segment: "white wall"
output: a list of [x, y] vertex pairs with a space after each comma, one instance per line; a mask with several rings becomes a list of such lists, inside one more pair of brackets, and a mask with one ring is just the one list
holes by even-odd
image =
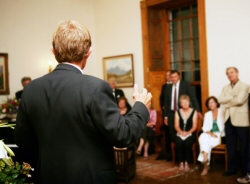
[[[102, 1], [98, 0], [94, 0], [95, 2], [96, 31], [97, 49], [97, 62], [100, 63], [98, 69], [99, 77], [103, 78], [102, 58], [105, 57], [118, 55], [129, 54], [133, 54], [134, 61], [134, 65], [135, 83], [139, 84], [140, 91], [144, 84], [142, 44], [141, 18], [140, 9], [140, 0], [108, 0]], [[129, 88], [122, 88], [131, 105], [133, 104], [132, 93], [133, 95], [133, 87]]]
[[[59, 21], [63, 19], [74, 19], [83, 22], [90, 31], [93, 39], [93, 52], [87, 63], [84, 73], [103, 78], [102, 58], [115, 55], [128, 54], [132, 53], [134, 57], [135, 81], [141, 89], [144, 83], [143, 74], [143, 64], [141, 27], [140, 0], [134, 0], [130, 1], [124, 0], [59, 0], [55, 1], [45, 0], [17, 0], [19, 1], [0, 0], [0, 53], [9, 53], [9, 71], [10, 93], [9, 97], [14, 97], [16, 91], [22, 89], [20, 81], [23, 76], [30, 76], [34, 79], [40, 77], [48, 72], [48, 64], [51, 60], [53, 65], [56, 65], [56, 61], [50, 51], [53, 33], [55, 30]], [[132, 98], [133, 88], [125, 88], [123, 89], [131, 104], [132, 104]], [[7, 97], [1, 94], [0, 99], [1, 104], [2, 99]]]
[[[75, 19], [83, 22], [90, 31], [93, 39], [93, 45], [94, 49], [85, 69], [84, 72], [98, 77], [103, 79], [103, 73], [102, 58], [109, 56], [132, 53], [134, 57], [135, 82], [138, 83], [141, 89], [144, 83], [143, 70], [142, 40], [141, 29], [140, 0], [134, 0], [130, 1], [126, 0], [107, 0], [103, 1], [97, 0], [59, 0], [55, 1], [45, 0], [17, 0], [19, 1], [0, 0], [0, 53], [5, 52], [9, 54], [9, 63], [10, 97], [13, 97], [16, 91], [21, 89], [20, 79], [24, 76], [28, 75], [34, 78], [40, 77], [48, 72], [48, 64], [50, 60], [56, 63], [50, 50], [53, 33], [59, 21], [63, 19]], [[250, 14], [248, 7], [250, 7], [250, 0], [244, 0], [239, 1], [231, 0], [210, 0], [206, 2], [208, 54], [208, 65], [209, 75], [210, 95], [218, 96], [220, 94], [222, 87], [228, 83], [225, 73], [225, 69], [229, 66], [235, 66], [239, 68], [240, 72], [240, 77], [245, 83], [250, 83], [249, 79], [250, 43], [250, 24], [249, 20]], [[125, 93], [131, 103], [133, 90], [132, 88], [124, 88]], [[6, 97], [1, 94], [0, 98]]]
[[223, 86], [229, 83], [225, 73], [226, 68], [230, 66], [234, 66], [238, 68], [240, 72], [240, 79], [246, 83], [250, 84], [250, 74], [249, 70], [250, 66], [250, 20], [249, 22], [250, 13], [249, 9], [250, 5], [250, 0], [242, 0], [238, 1], [232, 0], [207, 0], [206, 3], [207, 34], [208, 48], [208, 65], [209, 75], [210, 95], [220, 96], [221, 91]]
[[[9, 97], [14, 97], [16, 91], [22, 89], [21, 83], [20, 81], [23, 76], [29, 76], [34, 79], [48, 73], [49, 61], [52, 61], [53, 66], [57, 64], [56, 60], [55, 60], [51, 51], [52, 35], [56, 28], [59, 21], [62, 20], [74, 19], [83, 22], [92, 34], [93, 44], [95, 47], [95, 29], [93, 0], [59, 0], [55, 1], [45, 0], [17, 0], [19, 1], [0, 0], [0, 53], [8, 53], [9, 57], [9, 73], [10, 93]], [[97, 74], [96, 69], [95, 51], [90, 58], [86, 69], [86, 73], [90, 73]], [[7, 97], [2, 95], [0, 97], [5, 99]], [[2, 101], [0, 98], [0, 104]]]

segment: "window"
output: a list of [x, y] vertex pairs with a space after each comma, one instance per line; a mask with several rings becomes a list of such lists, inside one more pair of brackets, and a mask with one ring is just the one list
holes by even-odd
[[169, 20], [170, 34], [170, 43], [171, 57], [170, 68], [180, 71], [183, 80], [188, 81], [194, 83], [200, 82], [200, 66], [199, 45], [198, 22], [198, 16], [197, 5], [191, 5], [189, 6], [181, 7], [176, 9], [170, 10]]

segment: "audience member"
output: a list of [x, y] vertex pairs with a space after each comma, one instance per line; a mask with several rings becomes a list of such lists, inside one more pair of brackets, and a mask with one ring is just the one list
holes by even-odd
[[38, 165], [35, 169], [38, 173], [38, 179], [33, 183], [51, 183], [64, 184], [91, 183], [116, 184], [116, 171], [113, 146], [121, 147], [125, 147], [139, 139], [149, 119], [149, 114], [148, 109], [150, 105], [151, 94], [144, 88], [143, 93], [139, 93], [137, 84], [134, 88], [134, 96], [135, 104], [127, 116], [122, 116], [115, 100], [112, 94], [112, 91], [108, 83], [98, 78], [83, 74], [82, 70], [85, 66], [88, 58], [92, 52], [91, 41], [91, 37], [88, 30], [77, 21], [70, 20], [60, 23], [53, 37], [53, 52], [59, 64], [52, 72], [31, 82], [24, 90], [20, 103], [14, 135], [17, 146], [31, 152], [38, 150]]
[[195, 141], [196, 141], [197, 117], [197, 113], [195, 109], [190, 107], [190, 100], [189, 96], [183, 94], [180, 98], [180, 104], [181, 108], [176, 111], [175, 116], [175, 128], [177, 132], [175, 136], [176, 150], [177, 156], [177, 160], [180, 164], [179, 166], [179, 170], [182, 171], [188, 172], [190, 170], [189, 165], [189, 164], [192, 160], [192, 146]]
[[152, 145], [156, 145], [154, 144], [155, 138], [155, 130], [154, 128], [156, 124], [157, 120], [157, 113], [155, 109], [154, 110], [152, 103], [149, 112], [150, 110], [150, 119], [145, 128], [144, 129], [143, 133], [140, 139], [139, 145], [137, 150], [137, 154], [141, 154], [142, 148], [144, 148], [144, 152], [143, 156], [145, 160], [146, 159], [148, 158], [148, 154], [149, 146]]
[[215, 147], [221, 143], [221, 137], [225, 136], [224, 133], [224, 117], [223, 110], [219, 108], [220, 104], [218, 102], [217, 98], [213, 96], [210, 96], [206, 101], [206, 107], [211, 110], [209, 110], [205, 115], [202, 128], [203, 132], [200, 136], [199, 139], [200, 149], [200, 153], [198, 157], [198, 160], [203, 163], [204, 167], [202, 172], [201, 175], [206, 175], [207, 173], [210, 168], [209, 166], [210, 162], [211, 150]]
[[164, 108], [164, 100], [165, 102], [164, 98], [165, 96], [164, 95], [165, 93], [164, 92], [165, 88], [167, 85], [172, 84], [171, 78], [170, 73], [171, 75], [171, 70], [168, 70], [166, 73], [166, 82], [162, 87], [160, 97], [160, 105], [163, 110]]
[[131, 109], [130, 105], [128, 105], [128, 102], [126, 98], [124, 97], [120, 97], [118, 100], [118, 105], [120, 109], [120, 114], [124, 116], [128, 113]]
[[[172, 160], [171, 142], [171, 139], [169, 130], [169, 126], [163, 123], [162, 128], [163, 132], [164, 143], [160, 141], [162, 140], [162, 136], [160, 136], [158, 142], [161, 142], [161, 144], [165, 143], [164, 144], [163, 146], [162, 144], [162, 148], [165, 149], [158, 155], [157, 159], [163, 159], [161, 158], [168, 160], [168, 161]], [[171, 78], [170, 75], [171, 71], [169, 69], [166, 73], [166, 82], [162, 87], [161, 93], [160, 96], [160, 104], [162, 111], [163, 122], [164, 122], [164, 102], [165, 92], [164, 92], [167, 85], [172, 84]]]
[[202, 119], [203, 118], [201, 113], [200, 112], [200, 108], [197, 99], [195, 95], [195, 92], [193, 88], [190, 84], [189, 82], [184, 81], [180, 80], [180, 75], [178, 71], [174, 70], [172, 70], [170, 76], [171, 76], [171, 80], [173, 84], [167, 85], [164, 91], [165, 96], [164, 99], [164, 108], [165, 106], [164, 113], [165, 118], [164, 121], [165, 125], [169, 125], [170, 134], [172, 141], [174, 140], [176, 133], [174, 126], [175, 111], [179, 109], [179, 97], [182, 95], [187, 95], [190, 97], [192, 106], [197, 112], [198, 116]]
[[219, 103], [225, 106], [225, 124], [226, 144], [228, 152], [228, 171], [223, 174], [225, 176], [229, 176], [237, 173], [237, 158], [238, 143], [240, 143], [241, 154], [242, 168], [242, 174], [245, 175], [247, 174], [247, 169], [249, 157], [249, 124], [248, 109], [248, 105], [249, 85], [242, 82], [239, 78], [239, 73], [237, 68], [233, 67], [228, 67], [226, 70], [226, 74], [231, 84], [226, 85], [223, 89], [218, 99]]
[[[30, 83], [32, 79], [29, 77], [24, 77], [21, 79], [21, 83], [24, 89], [29, 83]], [[23, 90], [21, 90], [17, 92], [16, 93], [15, 95], [17, 100], [19, 100], [20, 99], [23, 92]]]
[[110, 85], [110, 86], [112, 89], [113, 94], [118, 104], [118, 101], [120, 97], [125, 97], [125, 95], [122, 89], [118, 89], [116, 85], [116, 81], [115, 78], [110, 78], [108, 81]]

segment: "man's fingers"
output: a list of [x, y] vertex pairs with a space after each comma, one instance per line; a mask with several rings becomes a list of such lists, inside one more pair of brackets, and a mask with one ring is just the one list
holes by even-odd
[[151, 106], [151, 101], [148, 101], [146, 104], [146, 106], [149, 110]]
[[137, 84], [134, 84], [134, 91], [133, 96], [135, 101], [140, 101], [146, 105], [147, 107], [149, 103], [150, 105], [151, 103], [152, 94], [150, 92], [149, 94], [146, 88], [143, 88], [142, 93], [139, 93], [138, 86]]
[[148, 101], [151, 101], [152, 95], [150, 92], [147, 94], [146, 100], [146, 104]]
[[137, 84], [134, 84], [134, 91], [133, 96], [135, 96], [139, 95], [138, 86]]
[[142, 95], [146, 96], [147, 94], [147, 89], [143, 88], [143, 90]]

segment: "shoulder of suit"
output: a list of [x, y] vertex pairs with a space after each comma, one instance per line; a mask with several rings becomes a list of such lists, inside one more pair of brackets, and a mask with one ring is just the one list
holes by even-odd
[[[83, 74], [84, 75], [80, 74], [79, 76], [78, 72], [76, 75], [73, 75], [77, 78], [72, 77], [72, 80], [77, 83], [78, 82], [80, 83], [85, 82], [86, 84], [90, 84], [90, 82], [92, 86], [99, 85], [106, 83], [108, 84], [106, 85], [109, 85], [107, 81], [101, 79], [94, 76]], [[28, 86], [26, 87], [39, 84], [40, 86], [43, 83], [47, 83], [48, 80], [52, 80], [48, 78], [50, 78], [49, 74], [45, 75], [45, 76], [35, 79], [28, 84], [30, 85], [26, 85]]]
[[249, 87], [250, 90], [250, 85], [240, 80], [237, 82], [240, 82], [238, 83], [247, 87]]
[[182, 85], [190, 85], [190, 82], [184, 81], [182, 80], [181, 79], [179, 84]]
[[173, 86], [173, 84], [172, 84], [165, 84], [165, 86], [163, 87], [168, 88]]
[[180, 80], [179, 87], [179, 89], [185, 90], [189, 90], [191, 86], [190, 82]]
[[[238, 85], [236, 84], [240, 85], [243, 85], [250, 88], [250, 85], [240, 80], [235, 84]], [[228, 83], [225, 87], [224, 85], [224, 88], [231, 87], [232, 87], [230, 82], [229, 85]]]
[[17, 94], [24, 92], [22, 91], [24, 90], [20, 90], [15, 93]]
[[105, 85], [110, 86], [108, 82], [106, 81], [93, 76], [87, 75], [83, 75], [84, 77], [83, 76], [83, 81], [85, 81], [85, 80], [90, 82], [90, 83], [98, 86], [103, 85]]
[[[236, 83], [235, 87], [238, 88], [245, 90], [243, 91], [248, 90], [246, 91], [250, 92], [250, 85], [245, 83], [240, 80]], [[225, 88], [231, 88], [232, 87], [231, 84], [227, 84], [229, 85], [225, 86]]]
[[121, 89], [117, 88], [114, 90], [119, 91], [124, 91]]
[[169, 84], [165, 86], [164, 89], [166, 91], [172, 90], [172, 86], [174, 85], [171, 84]]

